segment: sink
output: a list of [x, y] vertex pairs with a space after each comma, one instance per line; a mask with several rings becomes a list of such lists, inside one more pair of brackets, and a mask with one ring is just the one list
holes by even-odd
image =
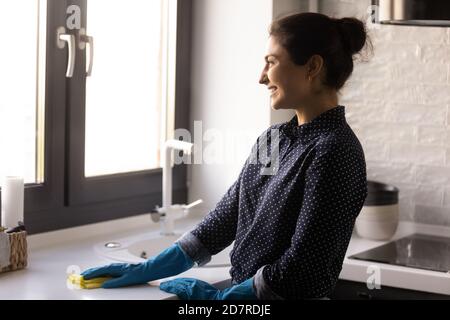
[[[99, 243], [94, 246], [94, 250], [102, 257], [114, 261], [132, 263], [136, 263], [143, 262], [148, 259], [157, 255], [172, 244], [182, 236], [183, 232], [177, 231], [175, 235], [167, 236], [163, 236], [158, 232], [146, 233], [118, 239], [114, 239], [110, 241]], [[230, 261], [230, 253], [233, 246], [232, 244], [220, 253], [212, 257], [211, 262], [199, 268], [224, 267], [231, 266]]]

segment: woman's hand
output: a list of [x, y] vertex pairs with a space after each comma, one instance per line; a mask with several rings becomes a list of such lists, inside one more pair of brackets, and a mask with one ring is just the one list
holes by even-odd
[[116, 263], [100, 267], [88, 269], [81, 273], [85, 280], [88, 280], [99, 277], [110, 276], [114, 278], [106, 281], [102, 284], [102, 288], [115, 288], [140, 284], [144, 284], [152, 280], [146, 280], [152, 277], [147, 272], [148, 266], [146, 266], [147, 262], [143, 263], [135, 264]]
[[257, 300], [257, 299], [253, 285], [253, 277], [247, 280], [238, 285], [233, 286], [224, 290], [219, 290], [206, 282], [200, 280], [189, 278], [179, 278], [167, 281], [160, 283], [160, 289], [166, 292], [176, 294], [180, 299], [187, 300]]
[[98, 277], [104, 277], [109, 276], [114, 278], [106, 281], [102, 284], [102, 288], [115, 288], [148, 283], [150, 281], [160, 279], [179, 274], [189, 269], [193, 266], [194, 262], [181, 248], [176, 242], [175, 244], [163, 251], [159, 255], [144, 262], [136, 264], [122, 263], [116, 263], [100, 267], [88, 269], [81, 273], [85, 280], [89, 280]]

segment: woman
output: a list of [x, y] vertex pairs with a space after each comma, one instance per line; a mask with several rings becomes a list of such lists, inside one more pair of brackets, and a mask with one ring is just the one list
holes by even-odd
[[[194, 263], [202, 266], [212, 257], [235, 241], [231, 256], [231, 274], [233, 286], [221, 291], [200, 280], [184, 278], [163, 282], [159, 288], [185, 299], [307, 299], [322, 298], [331, 293], [338, 278], [356, 218], [362, 207], [367, 194], [365, 161], [362, 146], [345, 120], [345, 107], [338, 105], [338, 93], [353, 72], [353, 56], [361, 51], [367, 42], [364, 23], [354, 18], [336, 19], [314, 13], [302, 13], [289, 16], [274, 22], [271, 27], [265, 66], [259, 81], [270, 89], [272, 109], [295, 109], [296, 115], [288, 122], [272, 126], [260, 136], [253, 150], [258, 150], [264, 144], [270, 145], [270, 164], [277, 162], [276, 173], [262, 174], [267, 165], [254, 161], [255, 151], [248, 159], [238, 178], [217, 205], [200, 224], [155, 258], [137, 265], [117, 264], [87, 270], [83, 275], [88, 279], [102, 275], [109, 275], [115, 278], [103, 284], [107, 288], [142, 283], [178, 274], [192, 267]], [[274, 130], [278, 138], [272, 142]]]

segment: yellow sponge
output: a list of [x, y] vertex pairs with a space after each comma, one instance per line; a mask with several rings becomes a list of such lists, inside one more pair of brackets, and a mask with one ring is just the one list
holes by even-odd
[[78, 274], [70, 274], [68, 277], [68, 282], [82, 289], [92, 289], [101, 288], [102, 284], [106, 281], [110, 279], [112, 279], [112, 277], [99, 277], [87, 280], [85, 280], [83, 276]]

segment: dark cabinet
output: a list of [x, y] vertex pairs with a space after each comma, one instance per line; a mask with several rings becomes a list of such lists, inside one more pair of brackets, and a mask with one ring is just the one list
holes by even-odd
[[383, 286], [379, 289], [370, 290], [365, 283], [356, 282], [344, 280], [339, 280], [332, 295], [329, 298], [333, 300], [450, 300], [450, 295], [444, 295], [425, 292]]

